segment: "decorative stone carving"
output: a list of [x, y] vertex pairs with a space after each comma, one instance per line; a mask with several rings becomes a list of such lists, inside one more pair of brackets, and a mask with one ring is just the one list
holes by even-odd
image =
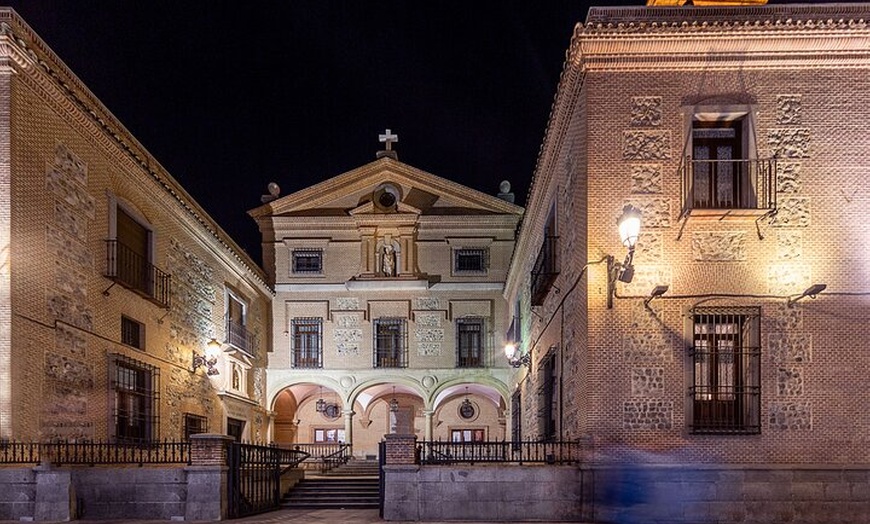
[[662, 168], [662, 164], [635, 164], [631, 166], [631, 177], [632, 181], [631, 192], [635, 194], [656, 194], [662, 192], [662, 178], [661, 174]]
[[778, 430], [808, 430], [812, 429], [812, 410], [809, 402], [793, 402], [779, 401], [769, 403], [769, 425], [771, 429]]
[[786, 260], [792, 260], [799, 259], [802, 254], [802, 233], [799, 231], [782, 231], [777, 234], [777, 252], [778, 258]]
[[87, 186], [87, 165], [63, 144], [59, 142], [55, 148], [53, 166], [70, 177], [75, 182], [83, 186]]
[[68, 384], [72, 384], [89, 389], [93, 388], [93, 376], [92, 369], [87, 363], [64, 356], [51, 353], [46, 353], [45, 370], [46, 376]]
[[796, 264], [777, 264], [768, 267], [768, 289], [770, 294], [781, 295], [787, 295], [799, 293], [808, 287], [811, 279], [809, 266]]
[[623, 338], [623, 360], [627, 362], [670, 362], [672, 359], [672, 354], [662, 334], [650, 332], [646, 333], [640, 332], [625, 334]]
[[358, 356], [360, 353], [360, 347], [359, 343], [347, 342], [336, 342], [336, 353], [340, 356]]
[[631, 371], [631, 394], [634, 396], [661, 396], [664, 392], [664, 369], [659, 367], [652, 368], [633, 368]]
[[415, 300], [415, 309], [420, 310], [436, 310], [440, 309], [440, 305], [438, 297], [417, 297]]
[[806, 227], [810, 225], [809, 197], [802, 197], [790, 196], [792, 197], [781, 198], [777, 205], [777, 212], [771, 224], [775, 227]]
[[801, 112], [801, 95], [796, 94], [777, 95], [777, 109], [776, 116], [777, 124], [782, 125], [798, 125], [802, 123]]
[[360, 299], [356, 297], [336, 297], [336, 310], [352, 311], [356, 311], [361, 310]]
[[693, 233], [692, 240], [693, 259], [700, 261], [741, 261], [746, 260], [746, 236], [744, 232], [702, 231]]
[[333, 318], [334, 318], [336, 326], [339, 328], [358, 328], [361, 324], [361, 320], [358, 314], [354, 314], [350, 315], [346, 314], [334, 314]]
[[773, 361], [777, 363], [804, 363], [811, 362], [812, 356], [812, 336], [808, 333], [778, 332], [768, 334], [768, 342], [769, 352]]
[[670, 199], [665, 198], [652, 198], [654, 199], [645, 200], [631, 203], [642, 212], [643, 229], [650, 228], [669, 228], [671, 224]]
[[264, 397], [266, 386], [265, 368], [260, 367], [256, 367], [252, 370], [254, 374], [253, 383], [253, 399], [258, 403], [262, 404]]
[[766, 309], [767, 314], [765, 318], [769, 323], [769, 332], [787, 332], [794, 331], [802, 327], [802, 308], [790, 307], [784, 302], [772, 306]]
[[419, 313], [415, 316], [415, 320], [418, 327], [436, 327], [436, 328], [441, 326], [441, 314], [423, 313]]
[[84, 243], [87, 239], [87, 226], [88, 220], [84, 217], [76, 213], [68, 207], [59, 201], [55, 201], [54, 223], [66, 232], [75, 237], [79, 241]]
[[333, 336], [337, 352], [339, 356], [355, 356], [360, 354], [360, 346], [363, 335], [363, 330], [359, 328], [336, 328]]
[[640, 236], [637, 243], [636, 248], [635, 260], [645, 264], [655, 264], [661, 262], [663, 258], [663, 249], [662, 234], [659, 232], [643, 232]]
[[58, 199], [63, 202], [71, 208], [86, 215], [88, 218], [93, 219], [95, 207], [94, 198], [87, 192], [86, 188], [70, 180], [66, 174], [50, 166], [46, 175], [46, 189]]
[[809, 158], [810, 131], [806, 128], [778, 128], [769, 130], [768, 135], [768, 144], [770, 145], [771, 151], [776, 158]]
[[624, 401], [623, 408], [623, 428], [628, 429], [635, 429], [658, 430], [671, 429], [673, 422], [673, 402], [669, 401], [653, 400]]
[[74, 300], [69, 297], [58, 294], [49, 294], [47, 297], [47, 312], [50, 317], [63, 321], [88, 331], [92, 330], [93, 324], [93, 313], [87, 306]]
[[776, 163], [776, 181], [777, 187], [776, 189], [778, 193], [798, 193], [801, 188], [801, 178], [802, 162], [780, 161]]
[[623, 160], [652, 160], [669, 159], [671, 155], [670, 146], [670, 131], [662, 130], [649, 131], [647, 130], [632, 130], [623, 132]]
[[643, 127], [654, 126], [660, 126], [662, 122], [662, 96], [641, 96], [631, 98], [631, 126], [638, 126]]
[[440, 356], [442, 353], [442, 344], [439, 342], [419, 342], [417, 346], [418, 346], [418, 355], [427, 357], [434, 356]]
[[444, 338], [444, 330], [442, 329], [417, 327], [415, 330], [415, 337], [418, 342], [443, 342]]
[[802, 368], [793, 367], [789, 368], [777, 368], [777, 394], [780, 396], [799, 396], [803, 394], [803, 372]]

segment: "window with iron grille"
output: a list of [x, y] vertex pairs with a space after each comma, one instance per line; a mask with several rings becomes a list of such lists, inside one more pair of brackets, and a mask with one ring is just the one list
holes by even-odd
[[292, 367], [297, 368], [323, 368], [322, 355], [322, 318], [316, 317], [298, 317], [291, 320], [291, 337]]
[[515, 446], [515, 450], [519, 448], [519, 442], [522, 441], [522, 399], [520, 390], [518, 389], [511, 395], [511, 439]]
[[294, 249], [292, 252], [292, 273], [297, 274], [321, 274], [323, 270], [323, 253], [322, 249]]
[[121, 342], [126, 345], [134, 347], [141, 350], [145, 349], [145, 326], [139, 322], [125, 316], [121, 316]]
[[556, 371], [555, 352], [552, 347], [539, 366], [541, 381], [538, 388], [539, 410], [538, 408], [539, 429], [541, 433], [541, 440], [548, 441], [555, 441], [557, 436], [556, 413]]
[[159, 387], [158, 383], [159, 369], [121, 355], [114, 355], [110, 365], [113, 397], [113, 423], [114, 437], [117, 441], [128, 442], [148, 442], [156, 437], [158, 422], [157, 412]]
[[208, 420], [206, 417], [189, 413], [184, 413], [184, 441], [190, 440], [190, 436], [196, 434], [208, 433]]
[[465, 317], [456, 320], [457, 354], [457, 362], [456, 366], [459, 368], [468, 368], [483, 367], [485, 364], [484, 354], [485, 326], [484, 319], [476, 317]]
[[454, 274], [482, 274], [486, 273], [488, 264], [488, 250], [484, 248], [461, 248], [453, 250], [454, 260], [453, 270]]
[[226, 342], [234, 347], [247, 353], [253, 355], [255, 350], [255, 338], [253, 332], [247, 329], [247, 301], [241, 298], [241, 295], [227, 288], [226, 291]]
[[543, 304], [560, 271], [559, 237], [557, 235], [557, 218], [555, 206], [552, 206], [544, 231], [543, 240], [534, 265], [531, 272], [530, 291], [531, 295], [530, 300], [532, 306], [539, 306]]
[[691, 428], [694, 433], [735, 433], [754, 434], [760, 432], [760, 309], [753, 307], [737, 308], [696, 308], [693, 312], [693, 343], [690, 353], [692, 361], [692, 384], [690, 393], [692, 400]]
[[402, 318], [379, 318], [374, 321], [374, 368], [403, 368], [408, 366], [406, 320]]

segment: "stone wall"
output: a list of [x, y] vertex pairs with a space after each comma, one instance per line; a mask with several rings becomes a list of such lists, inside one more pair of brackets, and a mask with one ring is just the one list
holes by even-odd
[[24, 517], [33, 516], [36, 494], [36, 482], [35, 473], [32, 468], [16, 468], [12, 469], [0, 469], [0, 520], [18, 520]]
[[513, 466], [443, 466], [387, 465], [385, 469], [384, 519], [390, 521], [472, 520], [506, 522], [513, 521], [578, 521], [581, 516], [580, 499], [582, 482], [581, 471], [575, 467]]
[[90, 519], [139, 519], [146, 518], [166, 520], [185, 515], [188, 485], [187, 473], [184, 468], [175, 467], [157, 468], [117, 467], [119, 468], [92, 468], [72, 470], [72, 480], [75, 496], [79, 503], [78, 507], [80, 517]]

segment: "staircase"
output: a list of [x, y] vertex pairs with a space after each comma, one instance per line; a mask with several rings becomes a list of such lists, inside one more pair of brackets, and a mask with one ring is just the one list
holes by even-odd
[[321, 475], [311, 475], [310, 473], [284, 496], [281, 506], [285, 509], [375, 509], [379, 508], [379, 467], [377, 461], [357, 460], [351, 459], [348, 463]]

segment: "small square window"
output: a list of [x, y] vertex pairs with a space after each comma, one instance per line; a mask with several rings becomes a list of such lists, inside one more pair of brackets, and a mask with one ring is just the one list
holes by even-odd
[[323, 270], [323, 254], [321, 249], [294, 249], [292, 252], [292, 272], [295, 274], [320, 274]]
[[476, 249], [462, 248], [454, 251], [454, 262], [453, 266], [454, 272], [458, 274], [469, 273], [476, 274], [485, 273], [487, 269], [487, 250], [482, 248]]
[[191, 435], [206, 433], [208, 430], [208, 421], [206, 417], [189, 413], [184, 413], [184, 439], [185, 441], [189, 440]]
[[145, 350], [145, 329], [143, 324], [125, 316], [121, 316], [121, 342], [126, 345], [134, 347], [141, 350]]

